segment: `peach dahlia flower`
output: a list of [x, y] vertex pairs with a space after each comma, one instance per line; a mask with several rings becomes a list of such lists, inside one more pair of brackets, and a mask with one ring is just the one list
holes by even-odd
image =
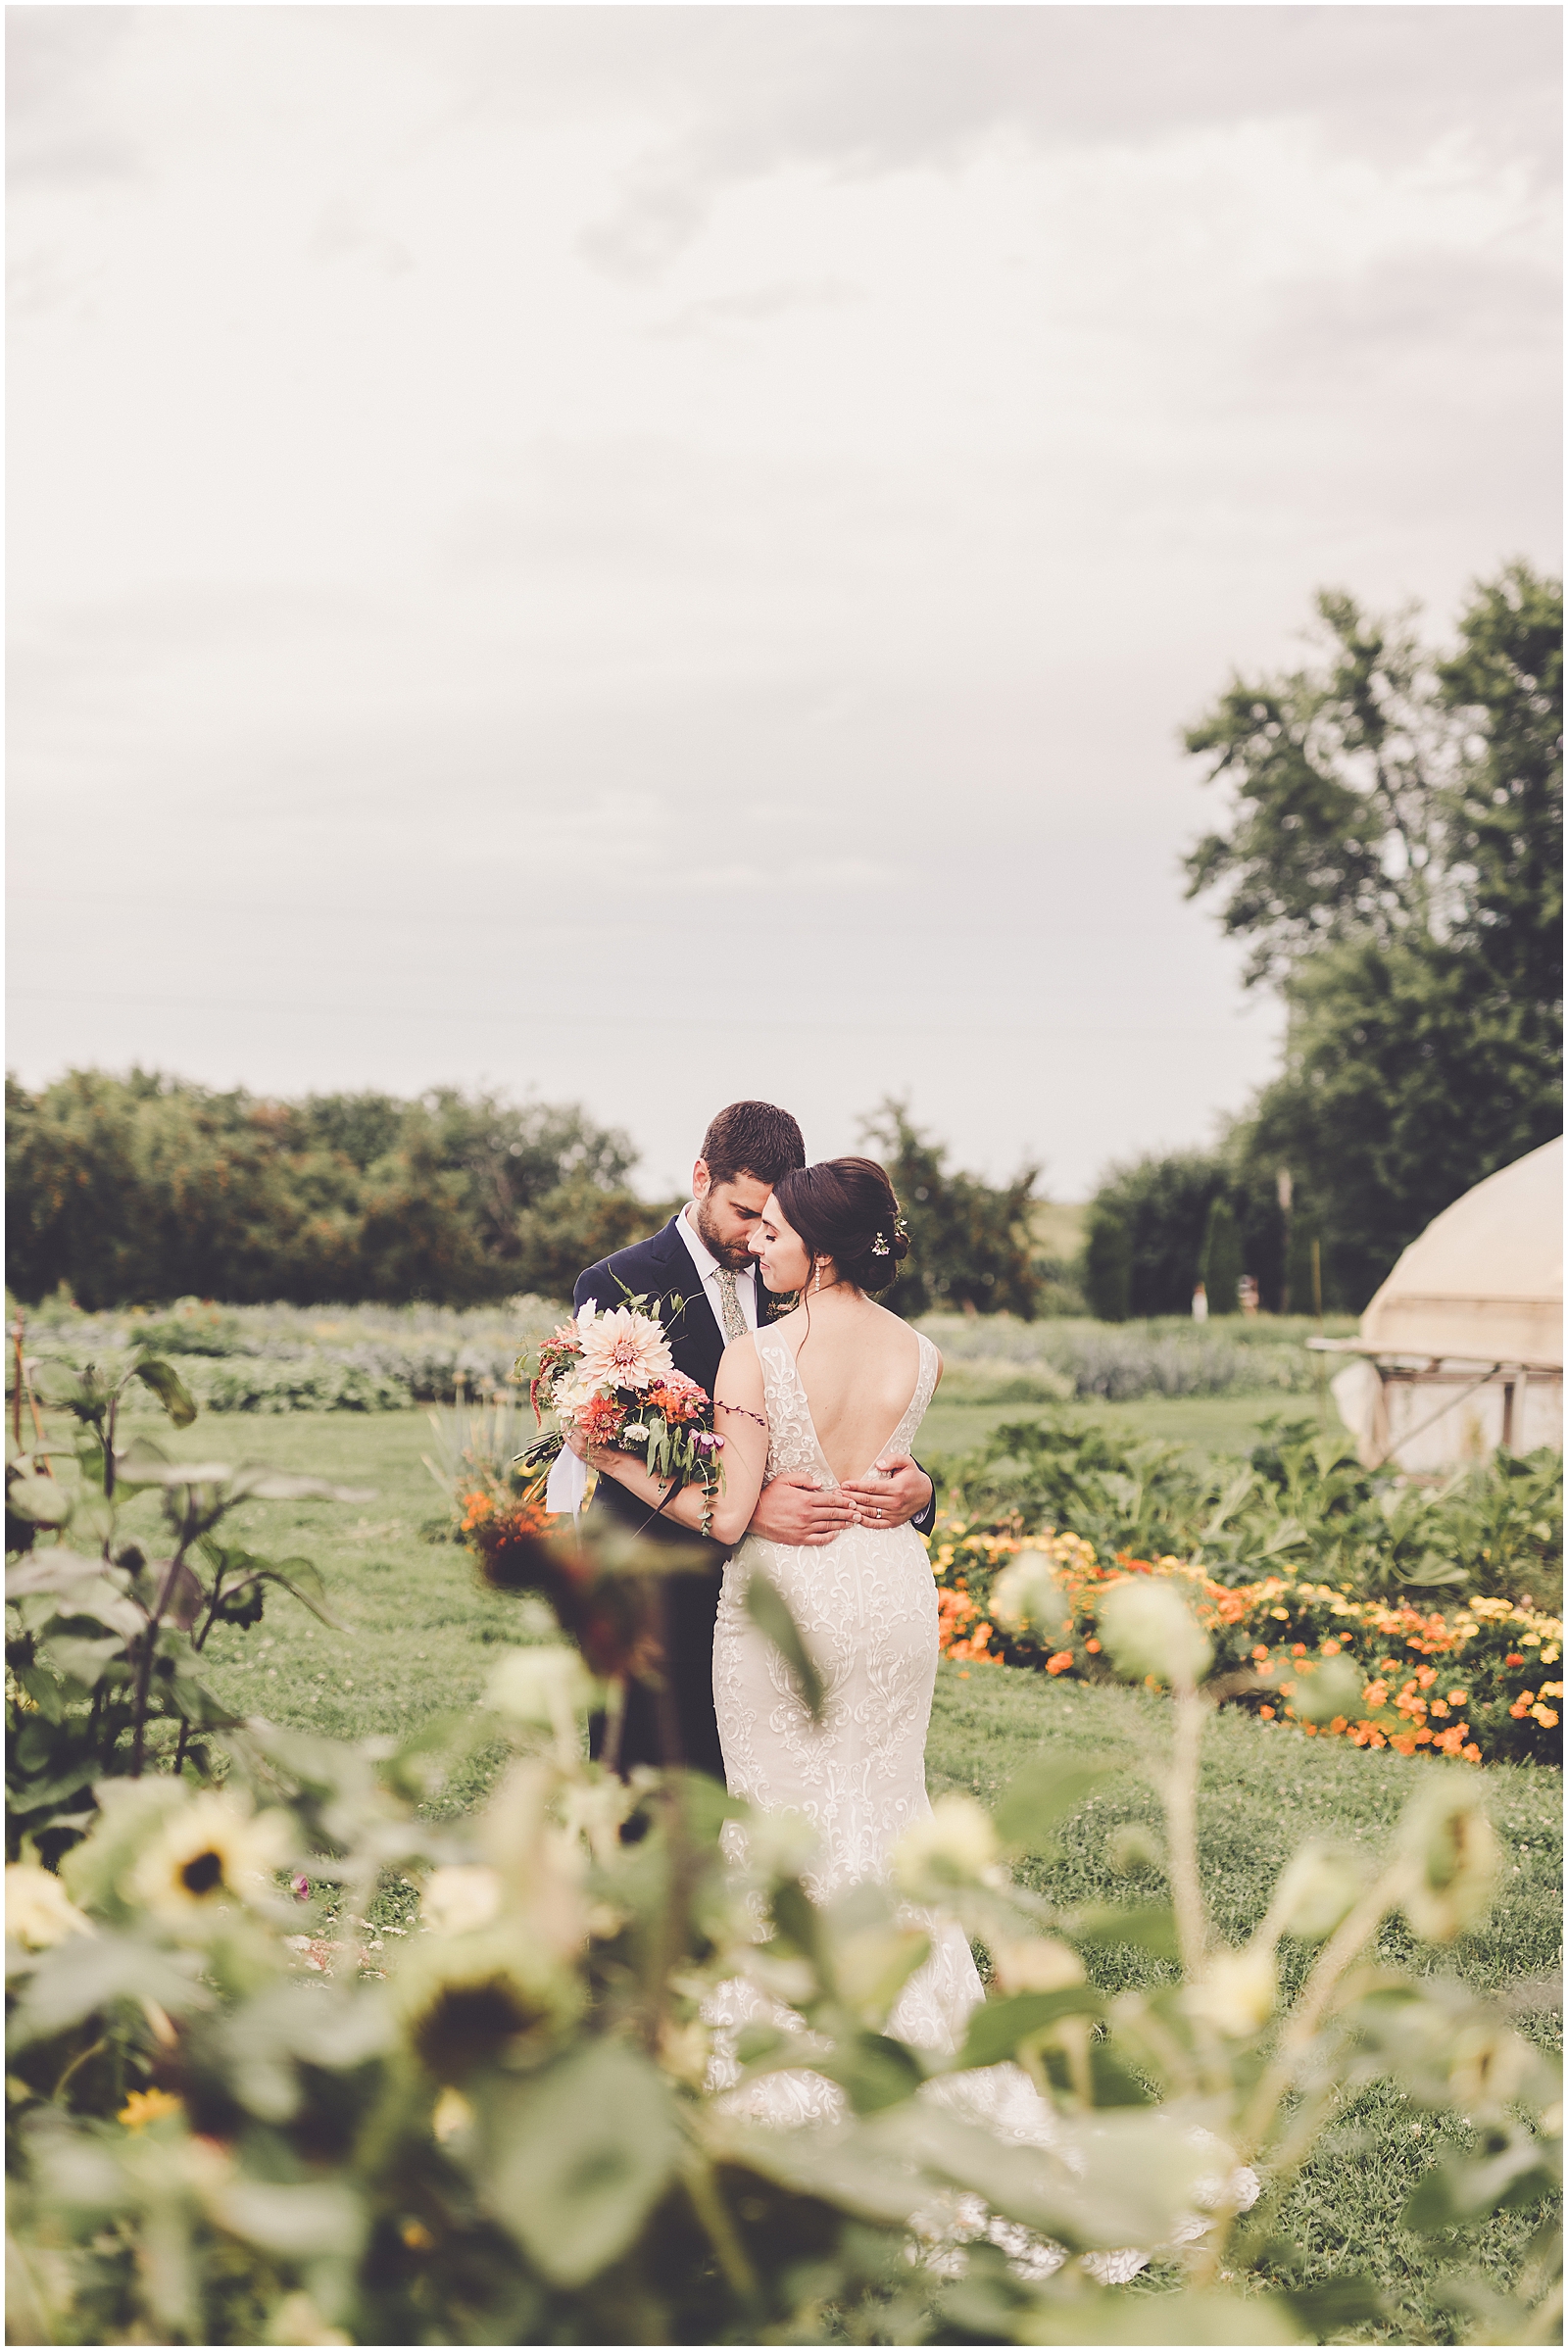
[[579, 1321], [582, 1353], [576, 1369], [574, 1385], [585, 1394], [604, 1387], [645, 1389], [673, 1372], [672, 1358], [663, 1329], [658, 1321], [621, 1306]]

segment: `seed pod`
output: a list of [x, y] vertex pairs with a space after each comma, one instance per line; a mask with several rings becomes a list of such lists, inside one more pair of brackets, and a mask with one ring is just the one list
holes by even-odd
[[1055, 1635], [1067, 1629], [1072, 1612], [1048, 1554], [1036, 1548], [1024, 1547], [996, 1578], [991, 1591], [991, 1613], [1007, 1631], [1031, 1631]]
[[1364, 1679], [1351, 1662], [1344, 1657], [1329, 1657], [1309, 1671], [1301, 1671], [1297, 1676], [1290, 1705], [1298, 1720], [1316, 1725], [1328, 1724], [1338, 1717], [1357, 1718], [1363, 1709]]
[[1411, 1930], [1424, 1941], [1446, 1943], [1487, 1916], [1500, 1865], [1500, 1849], [1494, 1833], [1480, 1804], [1479, 1794], [1464, 1785], [1437, 1786], [1423, 1790], [1405, 1809], [1398, 1826], [1397, 1844], [1417, 1865], [1416, 1882], [1404, 1897], [1403, 1906]]
[[1100, 1633], [1118, 1672], [1127, 1678], [1153, 1677], [1164, 1683], [1197, 1683], [1211, 1663], [1212, 1647], [1171, 1578], [1139, 1578], [1112, 1586], [1104, 1594], [1100, 1609]]

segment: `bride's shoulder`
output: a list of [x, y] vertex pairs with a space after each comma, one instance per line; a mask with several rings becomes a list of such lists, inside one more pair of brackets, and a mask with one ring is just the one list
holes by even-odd
[[922, 1368], [929, 1358], [935, 1358], [933, 1389], [939, 1384], [945, 1367], [941, 1352], [930, 1340], [903, 1317], [868, 1299], [879, 1319], [878, 1330], [879, 1339], [893, 1341], [896, 1332], [899, 1336], [895, 1344], [901, 1348], [901, 1360], [907, 1361], [902, 1350], [907, 1338], [912, 1335], [916, 1342], [917, 1359]]

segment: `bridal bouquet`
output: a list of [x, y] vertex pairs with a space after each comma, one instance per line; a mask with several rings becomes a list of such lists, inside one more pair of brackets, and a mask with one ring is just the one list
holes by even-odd
[[[539, 1437], [517, 1458], [533, 1484], [545, 1478], [570, 1431], [578, 1431], [593, 1445], [624, 1451], [644, 1460], [651, 1474], [681, 1487], [696, 1480], [710, 1497], [720, 1484], [722, 1438], [712, 1430], [712, 1402], [705, 1390], [674, 1367], [665, 1332], [640, 1295], [608, 1311], [589, 1301], [539, 1347], [539, 1370], [530, 1381], [529, 1395], [537, 1420], [545, 1409], [556, 1414], [560, 1427]], [[528, 1357], [518, 1357], [519, 1378]]]

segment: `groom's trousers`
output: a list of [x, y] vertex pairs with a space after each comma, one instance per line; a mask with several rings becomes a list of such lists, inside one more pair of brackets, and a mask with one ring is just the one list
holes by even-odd
[[[712, 1658], [715, 1621], [726, 1552], [690, 1532], [651, 1516], [648, 1504], [609, 1478], [600, 1478], [586, 1516], [620, 1535], [634, 1535], [644, 1542], [710, 1554], [711, 1566], [661, 1578], [667, 1646], [662, 1668], [667, 1680], [668, 1703], [650, 1683], [634, 1681], [628, 1684], [616, 1769], [624, 1776], [636, 1765], [683, 1765], [725, 1781], [712, 1690]], [[600, 1755], [607, 1728], [602, 1714], [590, 1724], [591, 1753]], [[666, 1726], [680, 1751], [670, 1754]]]

